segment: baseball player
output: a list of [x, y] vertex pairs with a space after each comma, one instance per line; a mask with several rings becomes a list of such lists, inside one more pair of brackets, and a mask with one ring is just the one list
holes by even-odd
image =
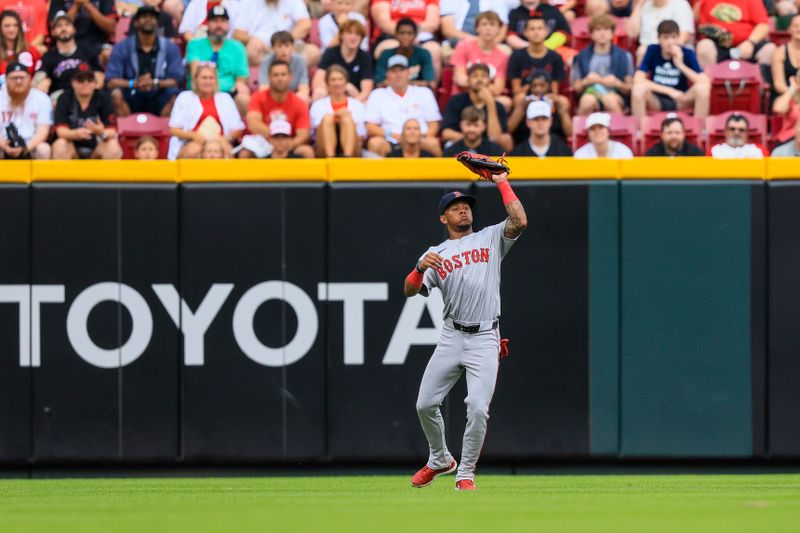
[[[476, 198], [456, 191], [444, 195], [439, 202], [440, 222], [447, 227], [448, 240], [428, 249], [405, 280], [404, 293], [408, 297], [420, 294], [427, 297], [434, 287], [441, 289], [444, 302], [444, 326], [439, 340], [422, 378], [416, 406], [421, 425], [429, 443], [430, 451], [427, 464], [411, 478], [412, 487], [424, 487], [433, 482], [435, 477], [458, 470], [456, 477], [456, 490], [475, 490], [474, 473], [486, 432], [489, 406], [495, 387], [500, 355], [508, 354], [499, 336], [500, 298], [500, 267], [503, 258], [527, 225], [526, 213], [507, 179], [507, 172], [486, 177], [497, 185], [509, 217], [501, 223], [473, 232], [472, 208]], [[445, 427], [440, 408], [441, 403], [465, 370], [468, 392], [466, 400], [467, 417], [460, 467], [449, 452], [445, 440]]]

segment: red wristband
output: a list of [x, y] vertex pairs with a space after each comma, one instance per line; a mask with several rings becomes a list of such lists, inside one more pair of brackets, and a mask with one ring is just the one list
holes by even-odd
[[501, 194], [504, 206], [508, 206], [511, 202], [519, 200], [512, 189], [510, 184], [507, 180], [497, 184], [497, 187]]
[[416, 267], [408, 274], [406, 279], [415, 289], [419, 289], [422, 286], [424, 277], [423, 273], [419, 272]]

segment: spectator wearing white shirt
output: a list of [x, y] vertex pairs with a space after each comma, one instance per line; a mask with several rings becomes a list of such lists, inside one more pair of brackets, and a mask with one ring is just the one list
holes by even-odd
[[[16, 61], [7, 64], [5, 85], [0, 90], [0, 158], [9, 159], [50, 159], [51, 148], [47, 141], [52, 123], [52, 103], [47, 94], [31, 86], [31, 76], [26, 67]], [[20, 138], [8, 139], [8, 127], [13, 124]]]
[[170, 116], [169, 127], [171, 137], [169, 146], [168, 159], [185, 158], [200, 158], [206, 141], [215, 140], [221, 143], [227, 156], [231, 154], [232, 146], [238, 142], [245, 128], [233, 99], [229, 94], [218, 90], [217, 74], [214, 64], [204, 63], [196, 68], [193, 78], [192, 89], [182, 92], [177, 97]]
[[363, 103], [347, 94], [346, 89], [348, 82], [348, 77], [346, 69], [339, 65], [331, 65], [325, 73], [325, 80], [328, 96], [316, 101], [310, 108], [310, 116], [312, 136], [315, 140], [315, 153], [317, 157], [333, 157], [339, 154], [345, 157], [360, 156], [361, 146], [366, 135], [365, 117], [366, 109]]
[[718, 144], [711, 148], [711, 156], [718, 159], [762, 159], [764, 155], [762, 149], [757, 145], [752, 143], [748, 143], [748, 138], [749, 120], [743, 115], [733, 113], [726, 119], [725, 128], [725, 142]]
[[676, 22], [679, 28], [678, 45], [683, 46], [691, 45], [695, 30], [695, 21], [691, 6], [687, 0], [634, 0], [632, 15], [627, 19], [626, 28], [629, 37], [634, 38], [638, 37], [639, 45], [636, 52], [636, 65], [640, 64], [649, 45], [658, 44], [658, 25], [665, 20], [672, 20]]
[[397, 55], [389, 59], [387, 77], [388, 87], [377, 89], [372, 92], [368, 100], [366, 118], [368, 139], [367, 149], [381, 156], [385, 156], [400, 141], [404, 123], [412, 117], [418, 120], [423, 137], [421, 141], [421, 147], [437, 156], [441, 154], [438, 138], [439, 127], [442, 118], [435, 97], [430, 89], [410, 84], [410, 76], [408, 66], [408, 60], [405, 56]]
[[608, 113], [596, 112], [588, 116], [585, 124], [590, 142], [584, 145], [574, 152], [574, 158], [579, 159], [594, 159], [598, 158], [621, 159], [630, 159], [634, 157], [631, 149], [624, 144], [610, 139], [610, 126], [611, 118]]
[[314, 66], [318, 63], [320, 55], [319, 47], [302, 41], [310, 34], [312, 24], [308, 10], [303, 0], [243, 0], [241, 5], [237, 7], [235, 17], [233, 21], [233, 37], [246, 45], [250, 66], [259, 66], [270, 51], [271, 36], [278, 31], [289, 31], [295, 40], [297, 51], [304, 54], [308, 66]]
[[[355, 20], [361, 23], [365, 28], [368, 26], [366, 18], [360, 13], [354, 10], [354, 4], [353, 0], [333, 0], [332, 5], [332, 10], [320, 18], [318, 27], [320, 42], [323, 49], [340, 44], [339, 39], [339, 31], [342, 24], [349, 20]], [[368, 40], [366, 37], [361, 41], [360, 48], [365, 51], [369, 51], [368, 44]]]

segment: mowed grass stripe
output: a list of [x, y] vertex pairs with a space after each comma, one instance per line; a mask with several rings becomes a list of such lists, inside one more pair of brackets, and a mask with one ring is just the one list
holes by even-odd
[[479, 475], [477, 493], [456, 493], [452, 476], [440, 478], [429, 488], [412, 489], [406, 476], [131, 479], [0, 480], [0, 532], [53, 531], [176, 531], [180, 532], [227, 531], [313, 532], [320, 531], [409, 531], [552, 532], [710, 532], [800, 532], [800, 474], [767, 475], [511, 476]]

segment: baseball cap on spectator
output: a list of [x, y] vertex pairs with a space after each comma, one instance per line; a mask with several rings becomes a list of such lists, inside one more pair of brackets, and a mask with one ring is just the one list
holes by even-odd
[[159, 16], [159, 11], [153, 6], [145, 4], [139, 7], [136, 12], [133, 18], [136, 20], [142, 16], [147, 15], [152, 15], [158, 18]]
[[408, 59], [404, 56], [399, 54], [395, 54], [388, 59], [387, 69], [391, 69], [397, 67], [401, 67], [407, 69], [409, 65]]
[[589, 115], [586, 121], [585, 126], [587, 130], [594, 126], [599, 125], [609, 129], [611, 118], [608, 113], [600, 112], [596, 112]]
[[77, 80], [83, 79], [90, 80], [94, 80], [95, 78], [94, 73], [91, 68], [89, 64], [85, 62], [81, 62], [75, 68], [73, 73], [70, 79]]
[[439, 212], [443, 214], [448, 207], [454, 202], [458, 200], [464, 200], [472, 207], [475, 205], [476, 199], [474, 196], [468, 195], [463, 193], [459, 191], [455, 191], [444, 194], [441, 198], [439, 202]]
[[473, 72], [479, 71], [479, 70], [484, 72], [491, 77], [491, 71], [490, 66], [484, 63], [472, 63], [467, 70], [468, 76], [471, 76]]
[[224, 18], [229, 20], [229, 16], [228, 12], [224, 6], [220, 5], [217, 5], [208, 10], [207, 17], [208, 20], [219, 17]]
[[291, 132], [292, 130], [291, 125], [288, 121], [280, 119], [272, 120], [269, 127], [270, 129], [270, 135], [274, 136], [278, 135], [291, 136]]
[[58, 10], [50, 22], [51, 29], [55, 27], [58, 22], [63, 19], [68, 21], [74, 24], [72, 20], [66, 13], [64, 10]]
[[28, 68], [24, 65], [18, 62], [11, 62], [7, 64], [6, 71], [6, 76], [14, 72], [22, 72], [29, 73]]
[[548, 102], [541, 100], [536, 100], [529, 103], [526, 112], [526, 118], [530, 120], [541, 117], [551, 118], [552, 114], [551, 106]]

